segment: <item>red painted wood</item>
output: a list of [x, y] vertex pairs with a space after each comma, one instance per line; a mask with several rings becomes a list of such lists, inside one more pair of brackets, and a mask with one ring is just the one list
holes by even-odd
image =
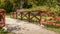
[[0, 19], [3, 19], [3, 21], [0, 21], [0, 27], [4, 27], [5, 25], [5, 15], [6, 11], [4, 10], [0, 10], [0, 15], [3, 17]]
[[[23, 19], [25, 17], [27, 18], [29, 18], [25, 20], [28, 20], [29, 22], [32, 21], [30, 22], [34, 21], [32, 20], [34, 17], [39, 20], [39, 23], [42, 24], [49, 24], [47, 25], [51, 24], [50, 25], [58, 26], [58, 25], [48, 20], [59, 20], [60, 22], [60, 17], [54, 17], [56, 16], [53, 17], [54, 16], [49, 13], [56, 12], [51, 10], [45, 11], [47, 10], [42, 10], [40, 11], [39, 9], [38, 13], [39, 11], [40, 20], [35, 16], [39, 15], [34, 13], [37, 11], [32, 12], [28, 11], [30, 12], [26, 11], [23, 11], [19, 12], [21, 16], [20, 15], [22, 21]], [[42, 17], [44, 13], [45, 14], [48, 16], [52, 17], [51, 19], [47, 19], [43, 21], [42, 22], [43, 18]], [[11, 14], [13, 17], [13, 19], [15, 14], [17, 18], [17, 13], [13, 12]], [[28, 12], [28, 14], [27, 14], [23, 14], [26, 12]], [[32, 18], [29, 17], [32, 15]], [[27, 15], [29, 16], [27, 17], [26, 16]], [[30, 16], [30, 14], [31, 14], [31, 15]], [[23, 16], [24, 16], [24, 17], [23, 17]]]
[[51, 11], [46, 11], [42, 10], [41, 12], [40, 10], [40, 24], [44, 24], [48, 25], [46, 24], [56, 26], [60, 26], [60, 24], [56, 24], [52, 22], [51, 22], [48, 20], [42, 21], [42, 18], [43, 14], [47, 14], [47, 16], [51, 16], [52, 18], [49, 20], [56, 20], [60, 21], [60, 17], [55, 17], [54, 15], [54, 17], [50, 14], [48, 13]]

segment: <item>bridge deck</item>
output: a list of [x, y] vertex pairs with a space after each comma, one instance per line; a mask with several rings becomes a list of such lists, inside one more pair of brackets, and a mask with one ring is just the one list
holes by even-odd
[[8, 30], [9, 31], [15, 34], [15, 33], [18, 34], [57, 34], [55, 32], [51, 31], [41, 27], [41, 26], [30, 23], [18, 20], [9, 18], [6, 18], [6, 26]]

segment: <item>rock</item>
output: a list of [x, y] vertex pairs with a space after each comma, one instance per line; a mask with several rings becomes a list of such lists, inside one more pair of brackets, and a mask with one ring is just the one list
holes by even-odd
[[4, 31], [7, 31], [7, 28], [5, 27], [3, 27]]

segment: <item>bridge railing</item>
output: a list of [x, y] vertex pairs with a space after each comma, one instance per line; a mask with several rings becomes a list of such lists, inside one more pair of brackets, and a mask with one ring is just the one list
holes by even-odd
[[[58, 17], [54, 17], [54, 15], [51, 15], [51, 13], [53, 14], [54, 12], [53, 11], [39, 11], [38, 9], [37, 11], [18, 11], [18, 12], [11, 12], [10, 15], [11, 18], [15, 18], [15, 19], [24, 20], [29, 22], [32, 22], [32, 23], [38, 23], [38, 24], [48, 24], [48, 25], [53, 25], [56, 26], [57, 25], [57, 26], [60, 26], [60, 24], [58, 24], [58, 25], [52, 22], [51, 22], [51, 20], [59, 20], [60, 21], [60, 17], [58, 18]], [[45, 17], [47, 15], [48, 16], [47, 19], [42, 18]], [[55, 13], [57, 13], [56, 11]], [[59, 14], [60, 14], [58, 11]], [[42, 15], [45, 15], [45, 16]], [[45, 15], [45, 14], [47, 14]], [[52, 18], [51, 18], [52, 17]]]
[[40, 11], [31, 11], [33, 12], [29, 11], [20, 11], [18, 12], [12, 12], [10, 13], [10, 17], [13, 18], [17, 19], [24, 20], [31, 22], [38, 22], [39, 24], [40, 20]]

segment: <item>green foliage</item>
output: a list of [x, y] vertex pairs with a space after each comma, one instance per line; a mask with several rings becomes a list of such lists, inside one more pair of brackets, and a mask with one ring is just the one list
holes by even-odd
[[57, 33], [58, 34], [60, 34], [60, 27], [53, 26], [49, 25], [45, 25], [45, 28], [49, 30], [51, 30]]
[[11, 10], [12, 12], [13, 6], [13, 5], [14, 4], [10, 3], [10, 1], [5, 1], [4, 8], [7, 12], [8, 14]]
[[13, 5], [10, 1], [6, 0], [5, 0], [3, 4], [1, 1], [0, 9], [5, 9], [7, 13], [11, 12], [13, 8]]
[[8, 32], [6, 30], [4, 33], [4, 29], [0, 28], [0, 34], [8, 34]]
[[32, 4], [28, 3], [29, 2], [31, 1], [25, 0], [23, 6], [23, 8], [32, 8]]
[[[38, 9], [39, 10], [53, 10], [60, 11], [58, 4], [58, 0], [23, 0], [24, 4], [23, 3], [23, 8], [32, 8], [34, 10]], [[8, 12], [15, 11], [18, 9], [20, 9], [21, 4], [21, 0], [0, 0], [0, 9], [4, 9]]]

